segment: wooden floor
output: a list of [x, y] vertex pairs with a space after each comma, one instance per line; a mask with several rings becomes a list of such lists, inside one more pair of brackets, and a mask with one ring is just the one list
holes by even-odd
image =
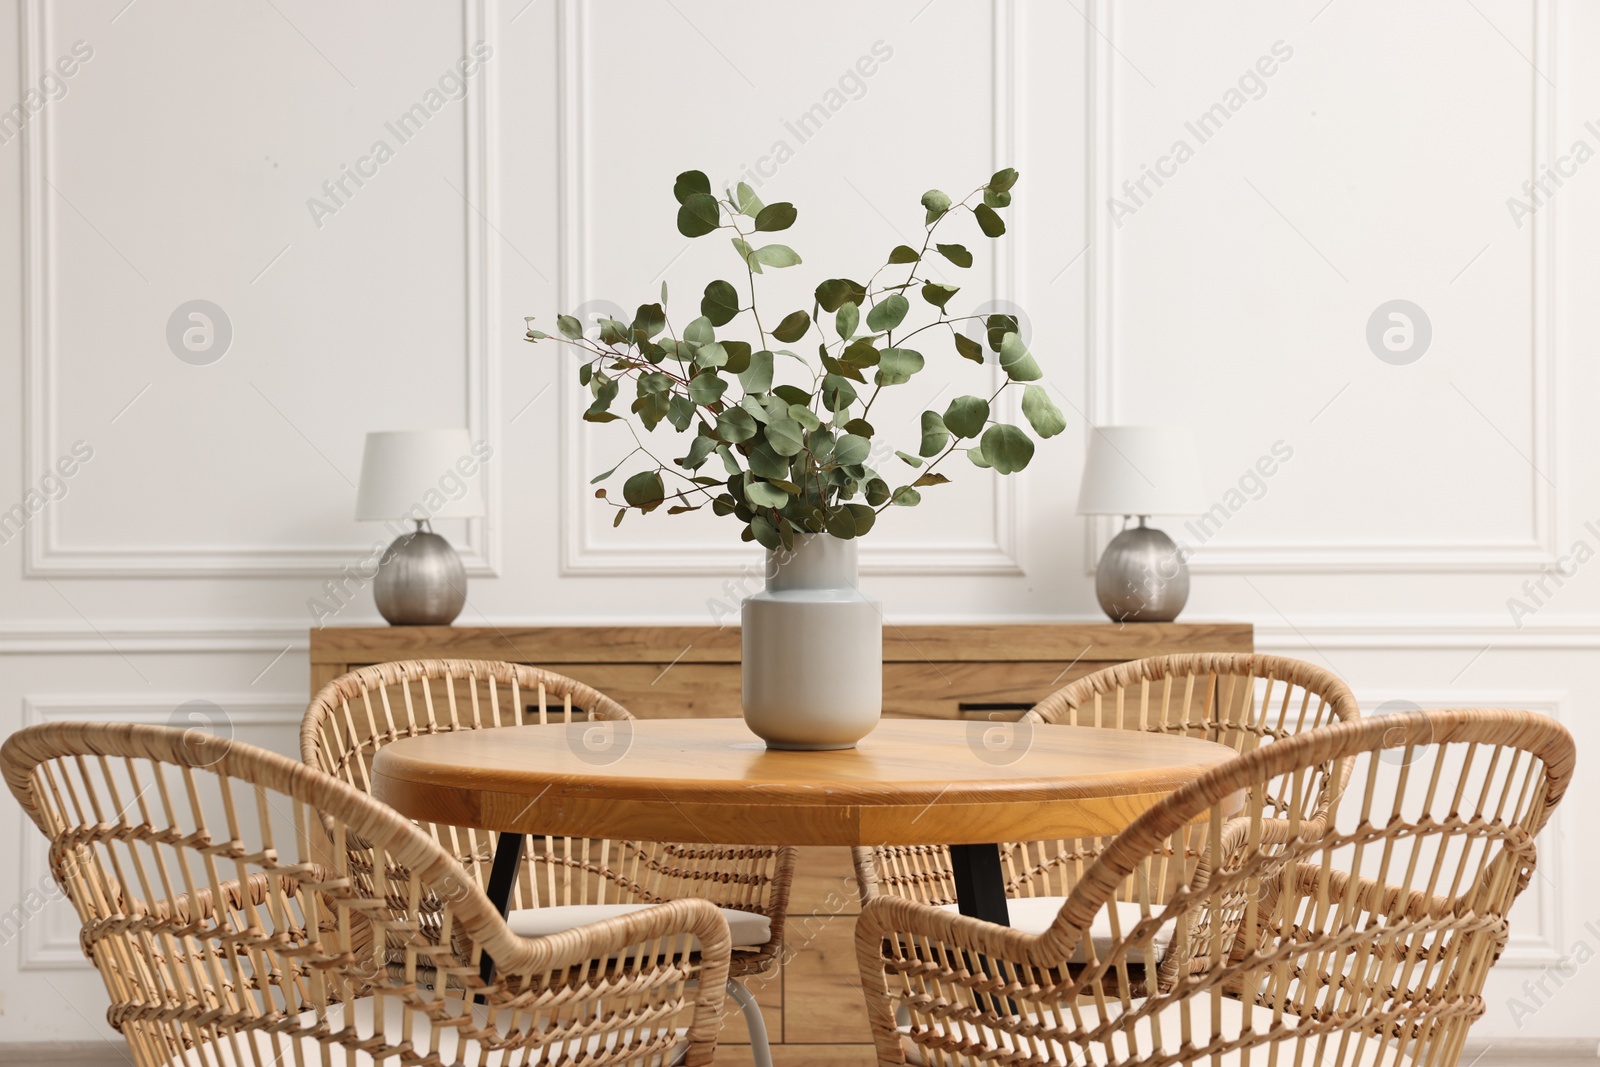
[[[1459, 1062], [1460, 1067], [1596, 1067], [1597, 1040], [1528, 1041], [1505, 1040], [1500, 1043], [1469, 1042]], [[126, 1046], [99, 1043], [13, 1044], [0, 1043], [0, 1063], [8, 1067], [131, 1067]], [[790, 1046], [774, 1049], [775, 1067], [855, 1067], [862, 1062], [856, 1049], [846, 1046], [844, 1056], [832, 1056], [828, 1046]], [[748, 1047], [730, 1046], [719, 1050], [716, 1063], [742, 1067], [750, 1062]]]

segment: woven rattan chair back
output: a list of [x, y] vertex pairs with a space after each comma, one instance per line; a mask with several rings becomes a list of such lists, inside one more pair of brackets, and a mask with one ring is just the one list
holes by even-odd
[[[1044, 699], [1023, 717], [1022, 730], [1054, 724], [1143, 731], [1195, 737], [1223, 744], [1242, 754], [1313, 728], [1359, 718], [1359, 708], [1347, 685], [1334, 674], [1315, 665], [1282, 657], [1251, 654], [1194, 654], [1151, 658], [1124, 663], [1087, 675]], [[947, 848], [940, 846], [889, 846], [856, 851], [857, 876], [864, 900], [883, 893], [936, 904], [954, 903], [956, 891]], [[1066, 896], [1110, 838], [1014, 842], [1003, 847], [1009, 896]], [[1264, 798], [1269, 814], [1283, 819], [1296, 812], [1310, 820], [1323, 810], [1330, 787], [1331, 764], [1292, 786], [1286, 780], [1271, 787], [1284, 792]], [[1153, 858], [1149, 878], [1157, 888], [1171, 880], [1167, 863]]]
[[[571, 678], [525, 665], [501, 662], [443, 659], [389, 662], [358, 669], [331, 681], [315, 696], [301, 725], [301, 751], [304, 762], [369, 793], [372, 761], [379, 748], [398, 739], [443, 732], [541, 724], [565, 727], [572, 747], [596, 761], [625, 757], [633, 717], [625, 708], [598, 691]], [[793, 848], [768, 846], [718, 846], [531, 836], [525, 841], [524, 861], [509, 905], [512, 910], [550, 906], [660, 902], [696, 896], [722, 907], [765, 914], [773, 932], [766, 946], [735, 949], [734, 974], [761, 972], [776, 958], [781, 943], [796, 852]], [[422, 823], [417, 824], [463, 865], [480, 886], [487, 886], [498, 834], [474, 828]], [[361, 841], [347, 837], [351, 870], [365, 878], [372, 865]]]
[[[109, 1022], [126, 1036], [137, 1067], [177, 1064], [234, 1067], [321, 1063], [493, 1067], [514, 1062], [660, 1064], [687, 1049], [688, 1063], [711, 1062], [728, 960], [728, 926], [705, 901], [684, 901], [542, 939], [517, 938], [450, 854], [392, 810], [301, 762], [205, 733], [139, 725], [56, 723], [20, 730], [0, 749], [0, 767], [12, 792], [50, 842], [50, 867], [82, 921], [82, 948], [101, 974], [110, 999]], [[348, 868], [346, 834], [360, 837], [372, 867], [357, 873]], [[491, 983], [478, 977], [484, 951], [498, 964]], [[330, 819], [337, 847], [329, 851], [317, 815]], [[692, 1015], [686, 1038], [676, 1027]]]
[[[1469, 1024], [1485, 1010], [1481, 994], [1489, 968], [1507, 943], [1507, 912], [1535, 869], [1537, 835], [1562, 797], [1575, 765], [1572, 737], [1550, 718], [1517, 710], [1417, 712], [1342, 724], [1274, 742], [1219, 767], [1152, 808], [1109, 844], [1074, 888], [1051, 928], [1034, 936], [888, 896], [869, 903], [858, 928], [858, 951], [881, 1064], [900, 1064], [908, 1047], [920, 1062], [1038, 1064], [1315, 1063], [1322, 1067], [1456, 1063]], [[1350, 771], [1324, 826], [1310, 827], [1298, 811], [1275, 819], [1268, 800], [1280, 789], [1301, 790], [1333, 760]], [[1146, 880], [1151, 856], [1180, 856], [1166, 899], [1158, 902]], [[1113, 931], [1104, 948], [1084, 934], [1098, 919]], [[1138, 918], [1130, 920], [1117, 900], [1138, 900]], [[1194, 827], [1201, 828], [1204, 847], [1191, 855]], [[1150, 981], [1148, 964], [1158, 957], [1161, 979]]]

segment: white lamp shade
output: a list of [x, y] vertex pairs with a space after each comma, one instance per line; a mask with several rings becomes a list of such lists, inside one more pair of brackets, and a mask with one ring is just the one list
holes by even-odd
[[467, 429], [373, 432], [366, 437], [356, 508], [357, 520], [391, 520], [405, 517], [442, 518], [475, 517], [485, 513], [481, 482], [482, 458], [473, 452]]
[[1183, 515], [1204, 513], [1207, 508], [1194, 437], [1185, 426], [1123, 426], [1092, 429], [1077, 510], [1078, 514], [1137, 515]]

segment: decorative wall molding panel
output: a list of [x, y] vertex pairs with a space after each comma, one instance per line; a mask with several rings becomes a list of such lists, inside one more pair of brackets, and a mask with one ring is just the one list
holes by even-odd
[[[57, 218], [77, 210], [65, 205], [53, 178], [51, 127], [63, 117], [47, 107], [20, 129], [23, 170], [23, 469], [35, 478], [69, 450], [70, 443], [58, 438], [57, 411], [63, 386], [55, 334], [56, 298], [62, 254], [56, 242]], [[26, 576], [95, 578], [324, 576], [355, 566], [370, 555], [374, 538], [386, 543], [391, 537], [375, 532], [366, 542], [292, 545], [283, 543], [120, 545], [112, 543], [73, 545], [63, 541], [58, 506], [45, 506], [23, 529]], [[467, 202], [460, 206], [465, 245], [466, 358], [463, 371], [469, 433], [499, 451], [499, 350], [492, 342], [495, 308], [493, 279], [489, 277], [488, 220], [496, 208], [492, 157], [486, 125], [497, 78], [493, 62], [485, 64], [480, 81], [461, 97]], [[466, 520], [466, 542], [458, 547], [470, 577], [493, 577], [500, 567], [498, 466], [493, 460], [483, 467], [486, 517]], [[22, 0], [22, 83], [36, 86], [62, 48], [50, 35], [51, 4], [44, 0]], [[498, 24], [485, 16], [486, 0], [462, 0], [461, 15], [463, 49], [482, 39], [493, 45]]]

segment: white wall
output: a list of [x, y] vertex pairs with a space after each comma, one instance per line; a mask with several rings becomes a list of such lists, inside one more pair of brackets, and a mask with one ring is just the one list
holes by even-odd
[[[24, 496], [81, 439], [94, 455], [0, 553], [0, 730], [51, 717], [170, 718], [192, 698], [222, 706], [237, 736], [288, 751], [305, 694], [308, 602], [380, 532], [348, 519], [366, 430], [464, 423], [493, 446], [487, 519], [451, 527], [475, 575], [464, 623], [647, 618], [699, 623], [742, 559], [730, 526], [635, 517], [614, 533], [584, 487], [615, 450], [577, 421], [576, 385], [560, 350], [521, 342], [522, 319], [608, 298], [632, 308], [667, 279], [681, 302], [729, 265], [724, 249], [682, 240], [672, 226], [671, 176], [691, 166], [731, 181], [784, 141], [792, 153], [759, 192], [798, 203], [805, 277], [865, 270], [917, 228], [922, 190], [975, 186], [1001, 164], [1021, 169], [1010, 237], [966, 279], [965, 311], [991, 296], [1029, 308], [1034, 348], [1074, 425], [1009, 484], [974, 471], [872, 536], [871, 583], [896, 618], [1094, 617], [1090, 565], [1105, 535], [1072, 514], [1086, 423], [1186, 420], [1197, 428], [1212, 494], [1233, 513], [1198, 551], [1189, 618], [1254, 621], [1262, 649], [1304, 656], [1340, 670], [1368, 704], [1511, 704], [1557, 715], [1594, 747], [1600, 568], [1585, 565], [1521, 619], [1506, 602], [1577, 542], [1600, 550], [1599, 448], [1586, 400], [1600, 394], [1592, 304], [1600, 163], [1582, 166], [1520, 226], [1506, 201], [1580, 139], [1600, 150], [1600, 76], [1583, 63], [1600, 34], [1600, 14], [1563, 0], [1134, 4], [967, 0], [808, 5], [480, 0], [404, 4], [11, 0], [0, 20], [1, 112], [81, 40], [94, 52], [0, 151], [0, 331], [1, 511]], [[1595, 1037], [1600, 973], [1585, 966], [1533, 1002], [1521, 989], [1594, 933], [1593, 776], [1579, 776], [1492, 983], [1478, 1037]], [[76, 1039], [104, 1026], [99, 985], [80, 959], [66, 907], [54, 904], [0, 950], [0, 1040]], [[1392, 298], [1414, 301], [1432, 320], [1432, 346], [1409, 366], [1381, 362], [1364, 339], [1369, 315]], [[223, 307], [234, 334], [225, 355], [206, 366], [178, 360], [165, 339], [169, 316], [194, 298]], [[1, 915], [44, 876], [31, 828], [0, 817]], [[481, 40], [488, 58], [404, 145], [387, 128]], [[383, 138], [395, 152], [337, 211], [314, 217], [306, 202]], [[1225, 493], [1278, 440], [1294, 451], [1252, 499]], [[877, 42], [892, 53], [845, 96], [828, 93]], [[1184, 123], [1230, 101], [1238, 107], [1203, 145]], [[837, 111], [804, 143], [787, 125], [819, 101]], [[1173, 174], [1134, 201], [1120, 190], [1147, 164]], [[1281, 40], [1271, 76], [1227, 94]], [[334, 621], [376, 621], [364, 591]], [[929, 394], [953, 378], [942, 360], [918, 379]], [[778, 277], [772, 291], [800, 307], [802, 282]], [[1176, 170], [1161, 161], [1183, 137], [1194, 151]]]

